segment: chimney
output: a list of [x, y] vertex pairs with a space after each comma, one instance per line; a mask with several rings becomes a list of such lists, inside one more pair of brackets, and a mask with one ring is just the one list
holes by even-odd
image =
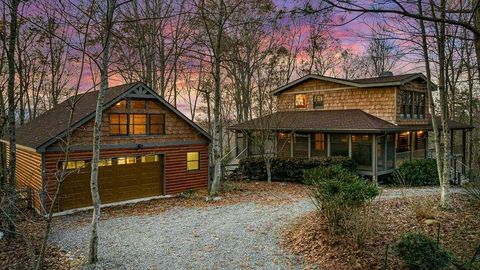
[[379, 77], [389, 77], [393, 76], [393, 72], [389, 71], [384, 71], [380, 73]]

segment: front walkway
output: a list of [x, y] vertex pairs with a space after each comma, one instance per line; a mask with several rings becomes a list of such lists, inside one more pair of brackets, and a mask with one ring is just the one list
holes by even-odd
[[[152, 215], [141, 215], [114, 217], [100, 222], [100, 243], [99, 252], [102, 262], [101, 266], [108, 269], [116, 268], [125, 269], [266, 269], [303, 269], [302, 262], [279, 247], [279, 232], [285, 224], [306, 213], [316, 209], [308, 197], [288, 203], [276, 204], [266, 204], [251, 202], [240, 202], [235, 204], [203, 207], [174, 207], [164, 212]], [[78, 214], [56, 218], [51, 240], [67, 251], [78, 250], [86, 254], [88, 245], [89, 225], [84, 219], [89, 217], [84, 215], [80, 220]], [[403, 189], [404, 193], [408, 196], [439, 194], [438, 188], [421, 188], [417, 189]], [[391, 199], [403, 196], [399, 189], [387, 189], [382, 194], [381, 199]], [[451, 192], [459, 192], [455, 189]]]

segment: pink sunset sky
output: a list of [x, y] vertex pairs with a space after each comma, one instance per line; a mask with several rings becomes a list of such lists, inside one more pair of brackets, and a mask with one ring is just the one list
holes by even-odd
[[[367, 16], [361, 16], [346, 24], [342, 23], [341, 18], [346, 14], [334, 14], [332, 20], [332, 26], [331, 35], [341, 41], [341, 47], [344, 49], [349, 49], [356, 54], [362, 54], [365, 50], [368, 40], [368, 36], [371, 32], [372, 25], [382, 22], [378, 19]], [[417, 65], [411, 63], [411, 61], [401, 61], [392, 71], [396, 74], [415, 72], [421, 72], [421, 68]], [[92, 88], [93, 76], [90, 68], [85, 68], [82, 81], [82, 92]], [[297, 1], [275, 0], [278, 9], [291, 10], [296, 5], [302, 5]], [[108, 85], [113, 86], [124, 83], [123, 79], [117, 74], [111, 74]], [[189, 117], [189, 109], [187, 104], [185, 104], [180, 100], [176, 107]], [[299, 34], [305, 30], [301, 23], [296, 25]], [[349, 21], [353, 15], [346, 15], [343, 21]], [[298, 78], [298, 75], [294, 75], [292, 79]], [[288, 24], [288, 18], [286, 22]]]

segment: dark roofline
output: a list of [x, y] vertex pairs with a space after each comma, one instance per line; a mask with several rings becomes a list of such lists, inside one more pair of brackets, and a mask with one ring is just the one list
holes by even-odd
[[[420, 78], [427, 82], [426, 76], [421, 73], [413, 73], [404, 75], [411, 75], [406, 78], [402, 80], [395, 81], [389, 82], [367, 83], [357, 82], [353, 80], [342, 79], [326, 76], [313, 74], [309, 74], [302, 77], [284, 85], [274, 90], [269, 94], [275, 95], [309, 79], [316, 79], [331, 82], [342, 84], [353, 87], [362, 88], [381, 87], [396, 86], [400, 86], [413, 80]], [[432, 83], [433, 86], [436, 87], [436, 85]]]
[[[108, 102], [104, 104], [103, 110], [107, 109], [128, 95], [131, 91], [139, 86], [143, 86], [148, 91], [161, 103], [189, 124], [203, 135], [211, 142], [211, 137], [208, 133], [173, 106], [160, 96], [143, 82], [137, 82], [130, 85], [124, 92]], [[51, 137], [50, 139], [36, 147], [36, 152], [45, 152], [47, 147], [56, 142], [67, 135], [67, 127], [65, 130], [56, 135]], [[95, 111], [93, 111], [76, 122], [71, 125], [70, 133], [95, 117]], [[97, 90], [92, 92], [98, 92]]]

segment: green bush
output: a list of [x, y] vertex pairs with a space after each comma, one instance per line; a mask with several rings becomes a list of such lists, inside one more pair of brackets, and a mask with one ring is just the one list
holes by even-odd
[[[286, 159], [274, 158], [272, 161], [272, 166], [271, 170], [272, 174], [272, 180], [281, 181], [304, 182], [304, 172], [305, 170], [317, 167], [327, 167], [333, 165], [339, 165], [350, 171], [355, 171], [356, 165], [352, 159], [348, 157], [327, 157], [323, 158], [311, 158], [313, 159], [297, 158]], [[267, 174], [264, 159], [260, 157], [256, 158], [251, 157], [240, 160], [239, 170], [247, 179], [254, 180], [267, 180]]]
[[[305, 178], [311, 185], [311, 196], [315, 204], [329, 226], [329, 230], [336, 233], [341, 232], [348, 232], [355, 222], [351, 222], [352, 217], [360, 217], [359, 212], [366, 213], [369, 211], [363, 211], [379, 193], [379, 189], [375, 184], [370, 182], [354, 173], [338, 165], [333, 166], [313, 168], [305, 172]], [[358, 243], [362, 241], [363, 237], [355, 234], [360, 230], [354, 232], [350, 231], [356, 238]]]
[[432, 186], [439, 185], [439, 181], [436, 160], [434, 159], [423, 159], [417, 160], [405, 161], [399, 169], [399, 174], [402, 175], [402, 180], [406, 183], [400, 183], [410, 186]]
[[453, 254], [446, 250], [436, 241], [430, 237], [422, 233], [408, 233], [403, 235], [399, 241], [395, 244], [394, 249], [409, 269], [430, 270], [443, 269], [451, 264], [453, 259]]

